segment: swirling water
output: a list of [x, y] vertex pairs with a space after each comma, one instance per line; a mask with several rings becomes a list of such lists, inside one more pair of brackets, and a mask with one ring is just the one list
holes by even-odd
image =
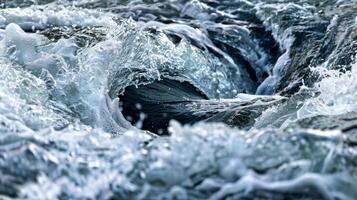
[[[356, 147], [357, 77], [356, 53], [357, 49], [357, 1], [261, 0], [244, 1], [184, 0], [171, 1], [151, 0], [134, 1], [96, 0], [6, 0], [0, 4], [0, 116], [0, 198], [13, 199], [357, 199], [357, 151]], [[178, 108], [193, 116], [170, 121], [165, 135], [146, 129], [144, 119], [133, 122], [122, 104], [129, 87], [136, 89], [167, 80], [172, 89], [149, 90], [159, 103], [189, 103]], [[154, 121], [161, 121], [160, 117], [140, 113]], [[320, 121], [316, 127], [309, 121]], [[136, 96], [127, 101], [133, 101], [142, 97]], [[175, 84], [188, 83], [176, 88]], [[197, 92], [188, 91], [192, 86]], [[155, 106], [153, 112], [161, 112]]]

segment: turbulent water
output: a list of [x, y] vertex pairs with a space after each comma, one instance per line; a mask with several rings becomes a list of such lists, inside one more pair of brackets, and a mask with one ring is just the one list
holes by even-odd
[[351, 0], [131, 0], [0, 0], [0, 199], [212, 199], [326, 199], [353, 200], [357, 198], [357, 1]]

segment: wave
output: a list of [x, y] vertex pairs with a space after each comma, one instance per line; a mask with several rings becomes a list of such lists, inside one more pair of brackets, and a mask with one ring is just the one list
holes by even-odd
[[83, 0], [79, 1], [13, 1], [1, 3], [0, 19], [0, 198], [39, 199], [288, 199], [356, 199], [357, 178], [355, 125], [356, 121], [356, 38], [355, 1], [323, 1], [319, 3], [307, 0], [281, 1], [122, 1]]

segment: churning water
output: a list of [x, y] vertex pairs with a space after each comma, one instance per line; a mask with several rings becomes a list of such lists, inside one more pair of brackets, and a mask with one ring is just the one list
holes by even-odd
[[213, 199], [357, 199], [357, 2], [352, 0], [116, 0], [0, 0], [0, 199]]

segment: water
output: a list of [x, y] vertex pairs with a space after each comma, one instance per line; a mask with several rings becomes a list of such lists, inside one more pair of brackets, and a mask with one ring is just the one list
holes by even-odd
[[357, 91], [357, 38], [357, 1], [266, 0], [238, 1], [191, 0], [164, 1], [42, 0], [6, 0], [0, 4], [0, 198], [9, 199], [352, 199], [357, 199], [356, 137], [357, 111], [356, 95]]

